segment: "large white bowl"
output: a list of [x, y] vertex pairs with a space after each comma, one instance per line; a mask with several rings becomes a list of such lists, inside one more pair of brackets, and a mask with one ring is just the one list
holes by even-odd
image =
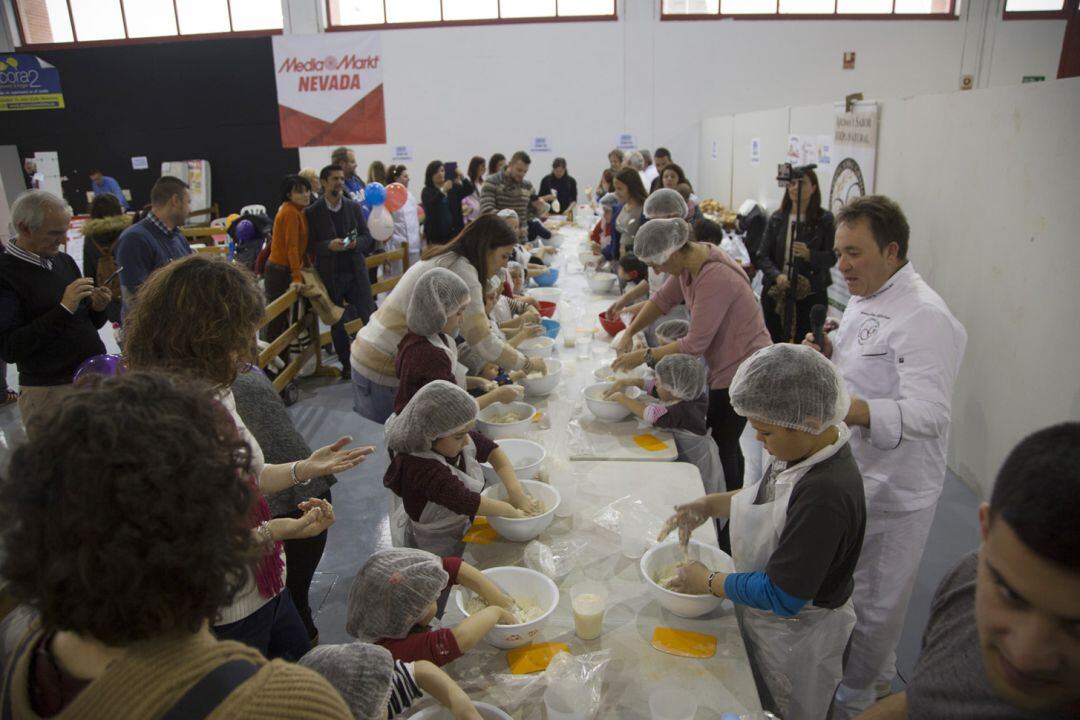
[[562, 365], [560, 361], [550, 358], [546, 358], [545, 363], [548, 372], [544, 377], [536, 379], [530, 379], [524, 378], [519, 381], [520, 385], [524, 388], [527, 395], [534, 396], [545, 396], [551, 393], [557, 386], [561, 378]]
[[[645, 553], [640, 562], [640, 568], [649, 592], [666, 610], [680, 617], [693, 618], [707, 614], [720, 606], [722, 599], [712, 595], [692, 595], [674, 592], [661, 587], [654, 578], [667, 567], [683, 560], [677, 539], [656, 545]], [[691, 539], [687, 550], [690, 560], [699, 560], [711, 571], [718, 571], [726, 573], [734, 572], [733, 560], [720, 549]]]
[[520, 343], [517, 349], [528, 357], [549, 357], [552, 353], [557, 340], [544, 336], [533, 337]]
[[[546, 451], [542, 445], [528, 440], [520, 439], [505, 439], [498, 442], [498, 446], [507, 455], [511, 462], [516, 476], [520, 479], [532, 479], [538, 476], [542, 463], [546, 456]], [[490, 463], [481, 463], [485, 480], [492, 485], [498, 484], [502, 481]]]
[[613, 422], [621, 421], [633, 413], [617, 402], [601, 399], [604, 393], [613, 386], [613, 382], [602, 382], [587, 386], [582, 392], [589, 409], [598, 419]]
[[545, 247], [546, 246], [557, 248], [561, 248], [566, 238], [556, 230], [553, 227], [552, 232], [552, 237], [542, 241]]
[[[535, 406], [522, 402], [513, 402], [509, 403], [495, 403], [480, 411], [478, 415], [477, 424], [479, 431], [489, 438], [497, 440], [499, 439], [521, 437], [531, 426], [536, 410]], [[487, 420], [492, 417], [509, 412], [513, 413], [524, 418], [514, 423], [492, 423]]]
[[[523, 646], [533, 641], [547, 623], [549, 618], [559, 603], [559, 591], [554, 582], [539, 572], [525, 568], [508, 566], [488, 569], [481, 571], [501, 589], [513, 597], [533, 599], [544, 610], [544, 614], [534, 621], [517, 625], [497, 625], [485, 635], [484, 640], [496, 648], [509, 649]], [[465, 588], [459, 586], [456, 600], [458, 607], [463, 614], [469, 616], [464, 607], [473, 593]]]
[[597, 293], [608, 293], [618, 278], [615, 274], [606, 272], [597, 272], [588, 277], [588, 284], [591, 290]]
[[624, 377], [638, 379], [645, 378], [647, 374], [647, 369], [645, 365], [640, 365], [630, 370], [615, 372], [610, 365], [605, 365], [594, 370], [593, 374], [596, 379], [602, 382], [611, 382], [615, 379]]
[[[552, 524], [555, 511], [561, 501], [561, 497], [557, 489], [548, 484], [534, 480], [520, 480], [523, 489], [531, 496], [544, 502], [547, 509], [543, 514], [533, 517], [519, 519], [488, 516], [488, 521], [492, 528], [504, 539], [514, 542], [527, 542], [536, 538]], [[500, 483], [484, 490], [481, 495], [493, 499], [506, 501], [508, 496], [505, 486]]]
[[[424, 709], [410, 716], [411, 720], [453, 720], [453, 716], [449, 710], [441, 706], [436, 705]], [[474, 702], [474, 706], [483, 720], [512, 720], [512, 717], [500, 709], [487, 703], [479, 702]]]
[[563, 291], [558, 288], [552, 288], [538, 287], [527, 290], [527, 293], [538, 300], [553, 302], [557, 303], [561, 301]]

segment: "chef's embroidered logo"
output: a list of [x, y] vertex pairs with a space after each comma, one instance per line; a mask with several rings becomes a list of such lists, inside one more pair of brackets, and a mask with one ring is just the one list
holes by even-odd
[[863, 345], [876, 335], [880, 327], [880, 322], [875, 318], [870, 317], [866, 319], [859, 328], [858, 337], [858, 341], [860, 345]]

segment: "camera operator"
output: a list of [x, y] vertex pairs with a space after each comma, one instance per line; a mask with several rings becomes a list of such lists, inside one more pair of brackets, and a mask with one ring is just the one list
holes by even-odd
[[[763, 272], [762, 307], [766, 325], [774, 342], [800, 341], [810, 329], [810, 309], [815, 305], [827, 305], [827, 289], [831, 282], [830, 269], [837, 263], [834, 248], [835, 225], [832, 214], [821, 207], [821, 195], [817, 177], [813, 169], [795, 168], [787, 185], [780, 209], [770, 217], [754, 261], [755, 266]], [[795, 261], [796, 279], [795, 327], [793, 333], [787, 316], [791, 269], [789, 263]], [[797, 214], [801, 220], [797, 240], [794, 226]]]

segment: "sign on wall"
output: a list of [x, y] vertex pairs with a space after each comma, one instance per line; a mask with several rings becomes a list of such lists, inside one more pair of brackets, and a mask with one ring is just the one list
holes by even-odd
[[535, 153], [549, 153], [553, 151], [550, 140], [548, 137], [537, 136], [530, 139], [529, 151]]
[[[878, 133], [878, 107], [876, 103], [860, 103], [850, 112], [846, 112], [843, 105], [837, 106], [831, 152], [834, 167], [829, 196], [829, 210], [834, 214], [852, 199], [863, 196], [873, 194]], [[839, 307], [845, 307], [849, 298], [846, 283], [835, 265], [832, 270], [834, 283], [829, 289], [830, 302]]]
[[49, 63], [33, 55], [23, 54], [2, 54], [0, 58], [0, 111], [63, 109], [65, 105], [60, 83], [59, 71]]
[[328, 33], [317, 35], [282, 35], [272, 38], [282, 145], [287, 148], [312, 146], [386, 144], [386, 132], [380, 34], [358, 33]]
[[620, 134], [617, 138], [616, 147], [622, 150], [627, 151], [633, 150], [637, 148], [636, 137], [632, 134]]

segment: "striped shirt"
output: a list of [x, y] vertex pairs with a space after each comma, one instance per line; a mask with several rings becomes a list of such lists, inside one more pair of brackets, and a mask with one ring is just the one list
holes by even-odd
[[20, 247], [14, 241], [6, 244], [6, 251], [14, 257], [43, 268], [50, 270], [52, 269], [52, 259], [40, 256]]
[[414, 663], [407, 663], [403, 661], [396, 661], [392, 678], [390, 695], [387, 706], [388, 718], [393, 718], [412, 705], [412, 701], [424, 695], [414, 677]]
[[481, 189], [480, 214], [496, 213], [500, 210], [510, 209], [517, 213], [521, 227], [526, 227], [529, 219], [535, 215], [532, 209], [531, 200], [535, 194], [532, 184], [527, 180], [517, 183], [504, 171], [487, 176]]

